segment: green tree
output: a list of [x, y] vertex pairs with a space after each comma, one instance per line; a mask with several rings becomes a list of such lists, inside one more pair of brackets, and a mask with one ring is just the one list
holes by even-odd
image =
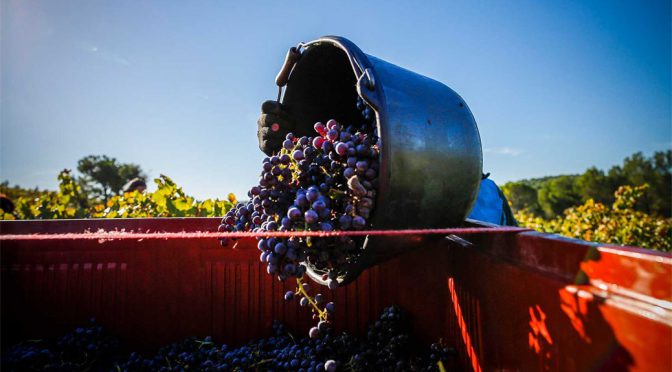
[[610, 204], [614, 201], [614, 192], [617, 186], [613, 184], [611, 179], [602, 171], [592, 166], [576, 179], [576, 190], [580, 196], [582, 202], [592, 199], [598, 202]]
[[535, 214], [541, 214], [541, 208], [538, 201], [537, 190], [528, 183], [523, 181], [517, 181], [515, 182], [510, 182], [502, 186], [502, 190], [514, 211], [517, 211], [525, 209]]
[[538, 196], [539, 204], [545, 216], [551, 218], [561, 214], [566, 209], [581, 203], [581, 198], [576, 189], [575, 182], [577, 176], [559, 176], [550, 180], [542, 185], [538, 192]]
[[116, 158], [110, 158], [106, 156], [90, 155], [79, 160], [77, 168], [82, 175], [79, 180], [83, 190], [92, 198], [106, 201], [113, 195], [119, 195], [125, 183], [134, 178], [146, 178], [139, 165], [128, 163], [117, 163]]
[[631, 156], [626, 158], [621, 166], [615, 166], [610, 169], [608, 175], [612, 184], [616, 186], [623, 185], [640, 186], [638, 185], [649, 184], [649, 191], [637, 202], [636, 209], [654, 214], [668, 217], [672, 217], [672, 150], [655, 152], [652, 157], [648, 158], [644, 156], [641, 152], [636, 153]]

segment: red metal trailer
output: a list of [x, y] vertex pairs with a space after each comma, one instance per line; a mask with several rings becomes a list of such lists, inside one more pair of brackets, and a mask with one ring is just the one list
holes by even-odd
[[[442, 237], [417, 238], [417, 248], [397, 258], [365, 271], [355, 282], [328, 294], [338, 304], [334, 327], [359, 335], [386, 305], [398, 304], [410, 314], [414, 332], [422, 339], [430, 343], [441, 338], [458, 350], [458, 365], [472, 370], [672, 370], [672, 255], [636, 248], [601, 245], [529, 231], [516, 233], [492, 232], [463, 237], [472, 244], [459, 244]], [[282, 292], [294, 288], [291, 283], [283, 284], [267, 275], [260, 264], [254, 240], [240, 240], [235, 249], [223, 248], [215, 240], [70, 240], [48, 241], [38, 239], [1, 241], [2, 275], [2, 342], [5, 346], [22, 339], [59, 334], [93, 317], [134, 348], [148, 349], [189, 336], [213, 336], [217, 341], [238, 344], [269, 333], [272, 319], [282, 319], [295, 332], [306, 332], [311, 324], [309, 310], [282, 300]], [[218, 218], [24, 221], [0, 221], [1, 234], [63, 233], [121, 229], [146, 232], [217, 231]]]

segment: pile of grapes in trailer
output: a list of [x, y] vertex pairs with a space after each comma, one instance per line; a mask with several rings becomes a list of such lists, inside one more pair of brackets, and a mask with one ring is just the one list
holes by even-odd
[[368, 327], [368, 331], [361, 339], [345, 333], [336, 334], [328, 328], [317, 338], [299, 337], [291, 334], [282, 323], [274, 321], [272, 337], [253, 340], [243, 346], [235, 347], [214, 342], [210, 336], [200, 339], [193, 337], [165, 346], [153, 353], [145, 354], [130, 351], [92, 319], [90, 323], [59, 338], [40, 340], [28, 340], [3, 352], [1, 367], [3, 371], [145, 371], [202, 371], [206, 372], [223, 371], [300, 371], [304, 372], [339, 371], [438, 371], [455, 358], [455, 350], [436, 342], [428, 347], [414, 340], [409, 329], [406, 315], [397, 307], [389, 307], [384, 310], [379, 319]]

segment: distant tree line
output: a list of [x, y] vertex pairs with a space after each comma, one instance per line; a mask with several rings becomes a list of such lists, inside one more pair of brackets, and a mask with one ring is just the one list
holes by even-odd
[[502, 189], [514, 211], [525, 211], [533, 215], [550, 219], [561, 215], [569, 208], [583, 204], [589, 200], [609, 206], [615, 202], [615, 192], [622, 186], [637, 186], [648, 185], [648, 190], [640, 197], [634, 209], [655, 216], [668, 218], [672, 216], [672, 150], [655, 152], [651, 157], [646, 157], [640, 151], [624, 159], [622, 165], [615, 165], [605, 172], [595, 167], [590, 168], [580, 175], [561, 175], [510, 182], [503, 185]]

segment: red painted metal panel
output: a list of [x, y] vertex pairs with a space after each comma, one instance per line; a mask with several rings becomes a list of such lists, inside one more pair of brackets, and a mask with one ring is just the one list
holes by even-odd
[[[462, 246], [440, 238], [423, 238], [410, 253], [365, 271], [355, 282], [326, 296], [336, 300], [335, 328], [357, 334], [389, 304], [398, 304], [410, 314], [414, 332], [427, 342], [443, 339], [458, 350], [459, 365], [476, 370], [638, 370], [672, 370], [672, 256], [634, 248], [604, 246], [533, 232], [514, 234], [486, 234], [463, 236], [474, 245]], [[221, 248], [216, 241], [193, 240], [99, 241], [89, 240], [57, 241], [2, 241], [2, 346], [21, 339], [61, 333], [93, 316], [135, 348], [152, 348], [184, 337], [212, 335], [219, 341], [237, 344], [269, 334], [272, 319], [283, 319], [294, 332], [304, 333], [312, 325], [309, 310], [283, 301], [281, 295], [295, 285], [271, 279], [258, 261], [257, 245], [251, 240], [240, 240], [235, 248]], [[193, 219], [81, 220], [0, 222], [1, 234], [55, 233], [121, 229], [140, 231], [215, 231], [218, 219]]]

